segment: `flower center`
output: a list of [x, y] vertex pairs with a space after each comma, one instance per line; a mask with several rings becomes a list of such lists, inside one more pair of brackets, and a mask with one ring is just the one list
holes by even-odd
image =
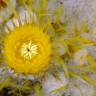
[[25, 59], [31, 60], [37, 53], [38, 47], [37, 45], [32, 43], [32, 41], [27, 42], [23, 43], [20, 49], [21, 56]]

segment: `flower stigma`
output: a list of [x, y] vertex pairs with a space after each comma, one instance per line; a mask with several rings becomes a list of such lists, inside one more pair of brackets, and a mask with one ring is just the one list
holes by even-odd
[[28, 41], [30, 42], [26, 42], [22, 44], [20, 50], [21, 56], [25, 59], [30, 60], [35, 56], [37, 55], [38, 46], [37, 45], [32, 43], [32, 41]]

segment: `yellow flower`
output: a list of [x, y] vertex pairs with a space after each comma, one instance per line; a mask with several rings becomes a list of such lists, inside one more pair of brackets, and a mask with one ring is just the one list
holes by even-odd
[[43, 32], [43, 28], [39, 26], [32, 24], [26, 24], [24, 25], [16, 28], [15, 27], [13, 31], [8, 34], [4, 37], [4, 52], [5, 60], [11, 68], [13, 68], [17, 73], [21, 73], [30, 74], [30, 73], [34, 75], [34, 74], [38, 74], [45, 70], [48, 66], [50, 60], [51, 50], [51, 45], [49, 41], [49, 36]]

